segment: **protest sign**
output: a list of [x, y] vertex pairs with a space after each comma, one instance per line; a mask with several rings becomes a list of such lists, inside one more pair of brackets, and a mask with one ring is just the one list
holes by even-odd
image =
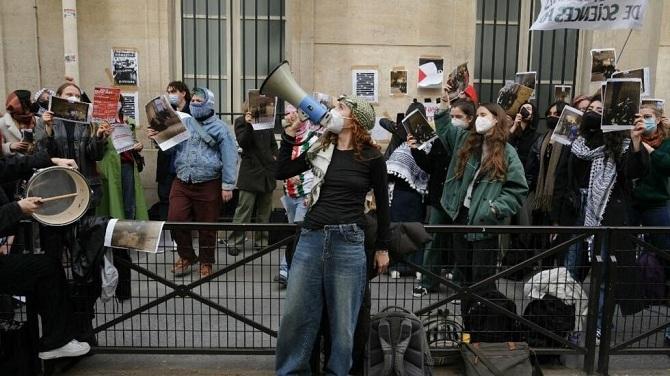
[[466, 62], [461, 64], [450, 73], [447, 79], [447, 84], [451, 87], [451, 91], [448, 93], [450, 101], [453, 101], [459, 97], [466, 89], [469, 84], [469, 73]]
[[605, 132], [628, 130], [632, 128], [634, 123], [635, 115], [639, 111], [640, 103], [640, 96], [641, 80], [637, 79], [611, 79], [606, 82], [603, 106], [602, 131]]
[[111, 53], [112, 73], [114, 84], [115, 85], [139, 86], [138, 61], [138, 50], [131, 48], [112, 48]]
[[641, 29], [648, 4], [648, 0], [542, 0], [540, 11], [530, 30], [580, 29], [596, 30], [609, 29]]
[[615, 71], [616, 51], [611, 48], [606, 49], [592, 49], [591, 52], [592, 59], [591, 70], [591, 82], [595, 82], [604, 81], [610, 78]]
[[154, 138], [160, 148], [164, 151], [186, 140], [190, 137], [190, 133], [180, 119], [191, 116], [183, 113], [177, 113], [173, 110], [165, 96], [159, 96], [147, 103], [145, 107], [149, 128], [157, 131], [158, 133]]
[[520, 106], [527, 102], [532, 95], [533, 89], [514, 82], [506, 82], [505, 86], [499, 91], [497, 102], [505, 111], [509, 115], [513, 117], [518, 113]]
[[420, 57], [419, 60], [418, 83], [418, 88], [431, 89], [441, 89], [443, 80], [444, 59], [440, 57]]
[[138, 92], [125, 92], [120, 94], [123, 97], [122, 110], [125, 119], [133, 119], [135, 122], [135, 124], [140, 124], [139, 115], [139, 99]]
[[554, 88], [554, 101], [562, 101], [567, 103], [571, 103], [572, 99], [572, 86], [570, 85], [555, 85]]
[[352, 91], [354, 96], [357, 96], [369, 102], [374, 103], [378, 103], [378, 84], [379, 80], [378, 75], [378, 69], [370, 67], [369, 68], [363, 67], [352, 67]]
[[252, 89], [248, 91], [247, 100], [252, 119], [251, 123], [254, 130], [274, 129], [276, 106], [276, 97], [273, 97], [262, 95], [258, 89]]
[[534, 90], [535, 90], [536, 80], [537, 73], [534, 71], [530, 71], [528, 72], [517, 72], [515, 75], [515, 82], [519, 84], [530, 88]]
[[629, 70], [614, 72], [611, 77], [614, 78], [635, 78], [640, 79], [642, 83], [641, 94], [643, 96], [651, 96], [651, 89], [650, 70], [648, 66], [643, 68], [633, 69]]
[[577, 138], [583, 112], [569, 106], [565, 106], [561, 114], [557, 124], [551, 136], [551, 140], [566, 145], [571, 145], [573, 141]]
[[118, 154], [132, 149], [136, 142], [134, 137], [133, 132], [129, 125], [124, 123], [116, 123], [112, 125], [111, 140], [114, 147]]
[[408, 72], [403, 68], [395, 68], [390, 71], [390, 95], [407, 95], [407, 76]]
[[49, 100], [49, 106], [48, 110], [52, 112], [54, 118], [77, 123], [90, 123], [91, 105], [85, 102], [73, 101], [55, 96], [51, 96]]
[[433, 140], [437, 139], [437, 135], [419, 109], [415, 109], [402, 120], [402, 123], [407, 133], [412, 135], [416, 141], [418, 149], [422, 150], [430, 144]]
[[92, 118], [93, 121], [100, 122], [105, 121], [111, 123], [116, 121], [118, 113], [118, 107], [120, 96], [120, 89], [116, 88], [109, 88], [95, 87], [94, 92]]

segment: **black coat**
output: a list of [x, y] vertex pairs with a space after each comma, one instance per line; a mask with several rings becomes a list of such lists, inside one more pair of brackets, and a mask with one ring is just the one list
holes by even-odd
[[244, 117], [238, 117], [235, 121], [234, 129], [238, 145], [242, 148], [241, 161], [237, 182], [237, 186], [240, 190], [264, 193], [272, 192], [276, 186], [274, 170], [275, 159], [279, 150], [272, 129], [262, 130], [254, 130], [251, 124], [245, 122]]
[[423, 150], [411, 149], [411, 152], [417, 165], [429, 175], [428, 188], [428, 197], [430, 205], [437, 208], [441, 208], [440, 201], [447, 173], [449, 163], [452, 153], [444, 143], [438, 139], [434, 141], [430, 152], [426, 154]]
[[511, 135], [509, 139], [509, 143], [514, 147], [523, 166], [526, 166], [529, 154], [534, 145], [539, 138], [541, 138], [541, 134], [536, 131], [536, 128], [529, 126], [517, 134]]

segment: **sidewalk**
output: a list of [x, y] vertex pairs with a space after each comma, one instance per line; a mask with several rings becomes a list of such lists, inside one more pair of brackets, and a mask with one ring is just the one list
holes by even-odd
[[[97, 354], [84, 359], [67, 371], [66, 375], [77, 376], [177, 376], [191, 375], [202, 376], [223, 376], [244, 375], [259, 376], [274, 375], [274, 356], [192, 355], [122, 355]], [[619, 362], [617, 369], [611, 369], [610, 375], [648, 376], [669, 375], [670, 369], [666, 368], [642, 369], [626, 368], [632, 366], [621, 357], [624, 362]], [[580, 369], [554, 368], [543, 369], [544, 376], [567, 376], [586, 375]], [[642, 357], [633, 357], [628, 361], [633, 361], [638, 365], [643, 364], [651, 368], [659, 362], [653, 361], [657, 357], [646, 356]], [[453, 368], [434, 368], [434, 376], [451, 375], [463, 375], [461, 370]]]

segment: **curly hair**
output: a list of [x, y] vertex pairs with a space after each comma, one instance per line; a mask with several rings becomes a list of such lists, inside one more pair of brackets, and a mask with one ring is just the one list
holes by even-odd
[[487, 146], [488, 154], [486, 158], [481, 164], [481, 173], [487, 175], [491, 178], [497, 180], [504, 180], [506, 176], [507, 166], [507, 162], [505, 154], [505, 150], [509, 132], [509, 121], [503, 109], [497, 104], [486, 103], [479, 106], [486, 108], [494, 117], [497, 121], [490, 134], [484, 135], [477, 134], [475, 127], [472, 127], [464, 145], [458, 153], [458, 162], [455, 176], [460, 179], [463, 177], [466, 164], [472, 155], [481, 156], [484, 142]]
[[[369, 132], [362, 126], [358, 123], [356, 119], [352, 118], [354, 125], [352, 128], [352, 141], [355, 159], [360, 161], [364, 160], [362, 153], [363, 150], [366, 145], [373, 149], [379, 150], [382, 148], [373, 141]], [[332, 144], [337, 145], [338, 134], [330, 132], [326, 132], [321, 140], [321, 149], [324, 150]]]

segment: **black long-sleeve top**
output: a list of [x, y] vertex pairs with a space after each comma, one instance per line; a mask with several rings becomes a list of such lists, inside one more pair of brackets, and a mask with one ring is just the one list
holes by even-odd
[[[366, 222], [364, 216], [364, 208], [365, 196], [371, 187], [374, 191], [377, 208], [376, 212], [378, 225], [377, 233], [376, 250], [388, 250], [390, 235], [389, 229], [390, 221], [386, 165], [381, 152], [366, 145], [361, 152], [360, 159], [356, 157], [353, 150], [339, 150], [335, 148], [322, 184], [318, 200], [310, 207], [303, 223], [303, 228], [318, 229], [326, 225], [349, 224], [354, 223], [364, 228]], [[277, 162], [276, 179], [281, 180], [287, 179], [308, 170], [310, 166], [305, 153], [295, 159], [291, 159], [292, 144], [293, 138], [285, 136], [280, 146]]]
[[441, 208], [440, 202], [443, 191], [444, 183], [446, 179], [449, 162], [451, 158], [452, 153], [442, 141], [438, 139], [433, 144], [429, 153], [415, 148], [411, 149], [411, 153], [417, 165], [424, 171], [429, 174], [428, 187], [428, 197], [430, 205], [437, 208]]

